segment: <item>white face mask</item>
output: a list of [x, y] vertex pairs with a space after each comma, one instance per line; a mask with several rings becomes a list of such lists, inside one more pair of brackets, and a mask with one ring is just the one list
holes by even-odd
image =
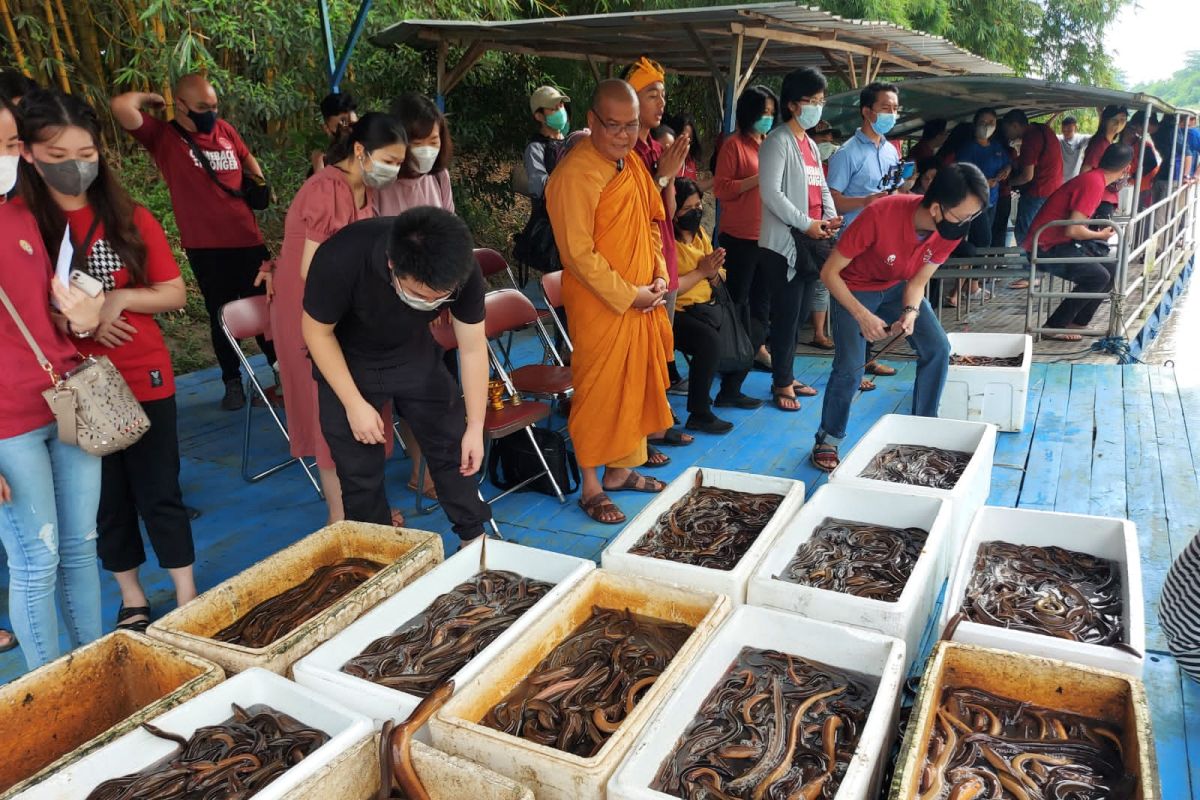
[[0, 156], [0, 195], [5, 195], [15, 187], [18, 173], [19, 156], [14, 155], [12, 156]]
[[416, 171], [422, 174], [427, 174], [432, 170], [440, 152], [440, 148], [435, 146], [424, 145], [411, 147], [409, 150], [415, 164]]
[[400, 165], [395, 165], [378, 162], [371, 158], [369, 167], [365, 159], [370, 158], [369, 154], [364, 154], [365, 157], [360, 157], [360, 163], [363, 173], [363, 180], [366, 185], [374, 189], [379, 189], [390, 185], [396, 181], [401, 169]]
[[427, 300], [410, 296], [403, 289], [397, 280], [393, 279], [393, 285], [399, 298], [407, 305], [417, 311], [435, 311], [455, 298], [453, 292], [441, 298], [434, 300]]
[[975, 126], [976, 137], [981, 140], [985, 140], [990, 139], [995, 132], [996, 128], [995, 124], [981, 124]]
[[817, 146], [821, 161], [827, 161], [838, 148], [833, 142], [820, 142]]

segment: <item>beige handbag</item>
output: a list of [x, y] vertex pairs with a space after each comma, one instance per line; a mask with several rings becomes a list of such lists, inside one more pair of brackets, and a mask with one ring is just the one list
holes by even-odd
[[41, 393], [57, 420], [59, 439], [94, 456], [103, 456], [125, 449], [138, 441], [150, 427], [150, 422], [144, 410], [117, 369], [106, 356], [82, 358], [81, 365], [59, 377], [5, 293], [0, 287], [0, 298], [52, 383], [52, 387]]

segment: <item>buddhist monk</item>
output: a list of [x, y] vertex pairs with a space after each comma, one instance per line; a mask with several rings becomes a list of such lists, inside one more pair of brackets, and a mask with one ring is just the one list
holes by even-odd
[[666, 362], [674, 347], [665, 307], [668, 278], [658, 223], [666, 217], [659, 188], [641, 160], [631, 153], [640, 128], [638, 96], [628, 83], [610, 79], [599, 84], [587, 117], [592, 136], [579, 142], [552, 173], [546, 189], [547, 208], [564, 268], [563, 293], [574, 348], [572, 364], [575, 392], [568, 426], [583, 474], [581, 508], [598, 523], [620, 524], [626, 517], [606, 494], [615, 491], [661, 492], [665, 484], [631, 470], [647, 461], [647, 434], [667, 428], [673, 419], [665, 394], [668, 383]]

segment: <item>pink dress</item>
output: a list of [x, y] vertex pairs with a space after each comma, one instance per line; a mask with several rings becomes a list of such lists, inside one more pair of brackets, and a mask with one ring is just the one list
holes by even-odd
[[296, 194], [286, 216], [283, 242], [274, 272], [274, 295], [270, 304], [272, 335], [276, 350], [286, 406], [287, 427], [291, 441], [290, 452], [293, 457], [315, 457], [319, 467], [332, 469], [334, 465], [329, 449], [321, 433], [318, 415], [317, 387], [312, 374], [312, 365], [301, 331], [304, 285], [301, 275], [301, 261], [306, 239], [321, 243], [350, 223], [375, 216], [373, 192], [368, 187], [364, 207], [356, 208], [353, 192], [341, 170], [334, 166], [327, 166], [308, 179]]

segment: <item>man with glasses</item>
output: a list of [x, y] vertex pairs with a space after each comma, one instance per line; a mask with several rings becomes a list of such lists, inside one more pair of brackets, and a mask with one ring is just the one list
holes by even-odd
[[[390, 525], [391, 514], [384, 487], [385, 442], [391, 433], [380, 413], [389, 402], [410, 425], [427, 463], [441, 505], [459, 537], [465, 541], [480, 536], [491, 517], [489, 506], [480, 498], [474, 474], [481, 468], [489, 370], [484, 325], [486, 284], [473, 255], [473, 240], [464, 222], [450, 212], [425, 205], [392, 217], [369, 219], [346, 226], [317, 249], [306, 279], [302, 331], [314, 365], [319, 403], [319, 421], [341, 483], [346, 519]], [[429, 328], [446, 307], [458, 345], [461, 391], [442, 361], [442, 352]]]
[[958, 163], [939, 169], [925, 195], [899, 194], [873, 201], [843, 233], [820, 274], [832, 296], [831, 312], [836, 350], [824, 398], [821, 423], [811, 455], [814, 466], [828, 472], [839, 466], [838, 445], [846, 433], [852, 399], [862, 377], [869, 346], [887, 338], [904, 336], [918, 357], [911, 412], [918, 416], [936, 416], [948, 369], [950, 349], [947, 337], [924, 295], [925, 284], [968, 232], [974, 219], [988, 207], [989, 187], [981, 171], [972, 164]]
[[591, 137], [579, 141], [552, 173], [546, 188], [547, 207], [564, 270], [562, 290], [574, 352], [571, 364], [575, 389], [568, 426], [582, 473], [581, 508], [596, 522], [619, 525], [626, 517], [606, 494], [613, 491], [660, 492], [666, 484], [631, 470], [647, 461], [647, 435], [671, 426], [672, 414], [666, 398], [668, 358], [673, 354], [672, 330], [664, 307], [668, 281], [660, 223], [666, 217], [659, 187], [641, 160], [632, 151], [641, 126], [638, 96], [629, 83], [617, 79], [599, 83], [588, 116]]

